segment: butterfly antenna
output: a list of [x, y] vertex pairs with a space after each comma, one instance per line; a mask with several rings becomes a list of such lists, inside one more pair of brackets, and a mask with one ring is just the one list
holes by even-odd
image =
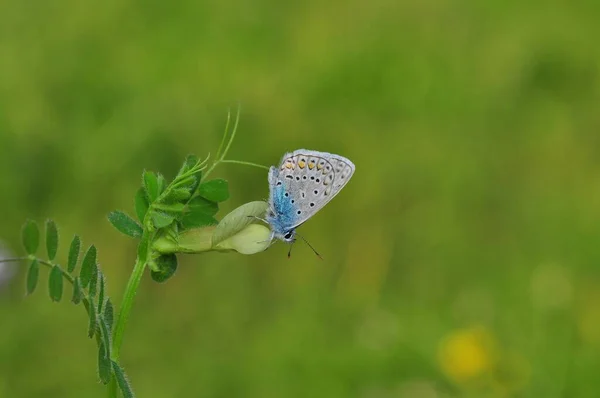
[[[317, 256], [318, 257], [322, 260], [323, 260], [323, 258], [314, 248], [304, 237], [298, 234], [297, 234], [313, 251]], [[291, 247], [290, 250], [291, 252]]]
[[291, 255], [292, 248], [293, 246], [293, 241], [290, 245], [290, 248], [288, 252], [288, 259], [290, 259]]

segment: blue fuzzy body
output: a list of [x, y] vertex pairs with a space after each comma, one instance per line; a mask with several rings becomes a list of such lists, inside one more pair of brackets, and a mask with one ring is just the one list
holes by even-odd
[[283, 185], [271, 187], [269, 202], [270, 208], [266, 216], [266, 220], [269, 224], [273, 232], [274, 237], [282, 239], [281, 238], [284, 234], [293, 229], [296, 219], [296, 206], [291, 203], [291, 198], [285, 196], [286, 191]]

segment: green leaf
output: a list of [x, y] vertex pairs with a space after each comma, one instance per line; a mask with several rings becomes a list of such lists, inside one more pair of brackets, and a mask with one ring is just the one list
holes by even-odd
[[185, 160], [178, 174], [178, 177], [183, 175], [192, 169], [199, 161], [198, 157], [194, 155], [188, 155]]
[[211, 201], [216, 202], [221, 202], [226, 200], [229, 198], [228, 185], [228, 181], [221, 179], [216, 179], [201, 184], [198, 189], [198, 194], [203, 197]]
[[195, 196], [188, 204], [188, 210], [180, 220], [181, 226], [185, 229], [199, 228], [205, 226], [215, 225], [219, 222], [213, 217], [219, 210], [218, 203], [211, 201], [200, 196]]
[[93, 276], [96, 269], [96, 249], [94, 245], [91, 245], [85, 254], [82, 262], [80, 274], [81, 284], [82, 288], [86, 288], [89, 284]]
[[94, 264], [92, 272], [92, 274], [88, 288], [88, 292], [90, 297], [91, 298], [95, 297], [97, 291], [98, 273], [99, 273], [97, 264]]
[[22, 241], [27, 254], [31, 255], [35, 254], [39, 246], [39, 231], [36, 223], [31, 220], [27, 220], [22, 229]]
[[200, 196], [196, 196], [189, 201], [188, 204], [189, 207], [194, 209], [194, 211], [199, 211], [205, 214], [210, 215], [214, 215], [218, 212], [219, 208], [218, 203], [208, 200]]
[[46, 243], [48, 258], [51, 262], [54, 260], [56, 256], [58, 245], [58, 230], [56, 225], [53, 220], [48, 220], [46, 223]]
[[107, 326], [109, 330], [112, 330], [113, 323], [114, 317], [114, 311], [112, 303], [110, 299], [111, 298], [107, 298], [104, 310], [103, 318], [105, 319]]
[[115, 376], [119, 387], [123, 395], [123, 398], [134, 398], [134, 394], [131, 387], [126, 375], [123, 369], [114, 361], [112, 361], [112, 365]]
[[[181, 178], [182, 173], [178, 176], [177, 183], [177, 187], [186, 187], [192, 195], [195, 193], [201, 181], [202, 175], [202, 170], [198, 169], [195, 173], [187, 175], [189, 177]], [[187, 172], [197, 165], [195, 163], [189, 167], [189, 169], [185, 171]]]
[[213, 234], [213, 246], [215, 246], [222, 241], [238, 233], [248, 225], [254, 223], [257, 221], [255, 217], [263, 218], [269, 205], [263, 201], [253, 201], [245, 204], [237, 208], [225, 216], [218, 224]]
[[192, 207], [186, 212], [181, 220], [181, 225], [184, 229], [188, 229], [197, 228], [204, 226], [216, 225], [219, 222], [212, 215], [204, 213], [202, 209]]
[[110, 357], [110, 351], [106, 348], [108, 347], [105, 342], [101, 342], [98, 348], [98, 374], [101, 382], [105, 385], [109, 383], [111, 378], [112, 372], [111, 365], [112, 365]]
[[140, 188], [137, 192], [135, 196], [135, 211], [139, 221], [143, 223], [144, 222], [144, 218], [148, 210], [149, 206], [149, 202], [144, 188]]
[[102, 308], [104, 304], [105, 284], [105, 280], [102, 272], [98, 270], [99, 278], [99, 284], [98, 303], [98, 307], [97, 312], [100, 313], [102, 312]]
[[36, 288], [39, 277], [39, 263], [37, 259], [33, 259], [31, 263], [28, 270], [27, 279], [27, 294], [32, 294]]
[[177, 268], [177, 258], [175, 254], [165, 254], [160, 256], [156, 259], [155, 263], [157, 267], [157, 271], [151, 270], [151, 276], [153, 280], [160, 283], [164, 282], [173, 276]]
[[165, 179], [163, 175], [159, 173], [157, 173], [157, 174], [158, 194], [160, 195], [164, 191], [166, 184], [166, 183]]
[[51, 300], [55, 302], [59, 302], [61, 300], [63, 292], [63, 277], [61, 269], [58, 265], [54, 265], [50, 271], [49, 280], [49, 292]]
[[[198, 165], [200, 161], [195, 155], [189, 155], [186, 159], [177, 177], [177, 186], [186, 186], [191, 194], [194, 194], [201, 180], [202, 172], [200, 168], [196, 169], [198, 170], [192, 174], [188, 174], [189, 170], [190, 171]], [[185, 178], [179, 181], [179, 180], [183, 175], [190, 175], [193, 179]]]
[[175, 218], [171, 215], [156, 211], [152, 211], [152, 221], [154, 225], [157, 229], [164, 228], [168, 226], [173, 222]]
[[138, 238], [142, 236], [143, 231], [141, 226], [127, 214], [121, 211], [114, 211], [108, 214], [108, 218], [111, 224], [119, 231], [124, 234], [134, 238]]
[[75, 304], [79, 304], [83, 298], [83, 292], [81, 286], [80, 278], [78, 277], [77, 276], [74, 280], [73, 287], [73, 294], [72, 299], [71, 301]]
[[155, 209], [171, 213], [180, 213], [184, 211], [185, 207], [186, 206], [182, 203], [168, 204], [156, 203], [153, 205], [154, 209]]
[[92, 338], [96, 332], [97, 324], [97, 320], [95, 306], [93, 302], [94, 301], [90, 302], [86, 299], [85, 298], [84, 303], [88, 311], [89, 318], [88, 337]]
[[189, 184], [189, 191], [193, 196], [197, 190], [200, 184], [201, 180], [202, 173], [203, 172], [199, 171], [198, 172], [194, 174], [195, 178], [193, 182], [194, 183]]
[[148, 199], [149, 199], [149, 203], [153, 203], [158, 197], [160, 192], [159, 191], [158, 179], [155, 173], [148, 171], [144, 171], [143, 176], [143, 182], [145, 191]]
[[164, 200], [165, 203], [184, 203], [188, 201], [188, 200], [191, 196], [190, 190], [187, 188], [176, 188], [171, 190]]
[[67, 269], [68, 272], [71, 273], [75, 270], [79, 256], [80, 249], [81, 243], [80, 239], [76, 234], [71, 243], [68, 256]]
[[110, 330], [107, 323], [105, 319], [100, 315], [98, 319], [101, 332], [102, 332], [102, 338], [106, 346], [110, 351], [111, 343], [111, 335]]

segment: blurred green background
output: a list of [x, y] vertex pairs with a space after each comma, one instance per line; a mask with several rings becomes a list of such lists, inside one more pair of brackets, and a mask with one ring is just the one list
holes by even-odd
[[[600, 395], [600, 132], [600, 4], [595, 1], [353, 1], [256, 2], [121, 0], [98, 2], [76, 0], [38, 1], [0, 1], [0, 238], [11, 252], [21, 255], [20, 228], [26, 218], [57, 220], [62, 232], [62, 261], [72, 234], [81, 234], [85, 246], [95, 242], [111, 295], [118, 305], [135, 257], [135, 242], [114, 231], [105, 218], [109, 211], [120, 208], [133, 214], [133, 199], [144, 167], [173, 177], [186, 155], [216, 152], [229, 107], [242, 106], [241, 124], [229, 158], [272, 165], [285, 153], [301, 147], [342, 154], [355, 162], [357, 173], [339, 197], [299, 230], [326, 258], [321, 262], [303, 242], [296, 245], [290, 261], [283, 243], [254, 256], [215, 253], [180, 257], [179, 271], [163, 286], [144, 277], [125, 336], [121, 359], [139, 397], [357, 397], [361, 398], [522, 397], [594, 397]], [[0, 397], [102, 397], [107, 394], [97, 381], [95, 344], [86, 338], [86, 312], [66, 301], [51, 304], [43, 282], [33, 296], [25, 299], [25, 266], [20, 266], [14, 278], [0, 290]], [[260, 169], [224, 164], [213, 176], [229, 179], [232, 194], [219, 216], [246, 202], [268, 197], [267, 175]]]

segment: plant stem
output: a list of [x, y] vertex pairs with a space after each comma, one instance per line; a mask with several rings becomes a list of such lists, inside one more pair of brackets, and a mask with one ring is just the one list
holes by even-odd
[[[21, 258], [16, 258], [0, 259], [0, 263], [9, 262], [17, 262], [33, 260], [33, 258], [31, 257], [19, 257]], [[60, 269], [63, 276], [72, 286], [74, 282], [74, 278], [71, 275], [61, 268], [58, 269]], [[39, 264], [45, 265], [46, 266], [51, 269], [53, 268], [55, 264], [53, 264], [44, 260], [37, 258], [36, 258]]]
[[270, 169], [269, 167], [262, 165], [250, 162], [233, 160], [221, 160], [221, 163], [226, 163], [235, 164], [244, 165], [261, 168], [268, 170]]
[[228, 113], [228, 118], [223, 138], [218, 151], [217, 152], [217, 156], [215, 160], [202, 177], [202, 180], [206, 180], [208, 176], [219, 163], [223, 162], [235, 137], [239, 123], [240, 113], [240, 108], [238, 107], [236, 118], [231, 135], [228, 140], [224, 150], [220, 153], [226, 138], [229, 124], [230, 120], [230, 113]]
[[150, 240], [148, 237], [149, 231], [145, 230], [140, 243], [140, 249], [131, 275], [126, 287], [113, 333], [112, 346], [112, 359], [118, 361], [120, 352], [120, 348], [122, 343], [124, 330], [133, 304], [133, 300], [136, 294], [142, 278], [148, 258], [149, 247], [148, 243]]
[[[120, 352], [120, 348], [122, 344], [124, 331], [132, 308], [134, 298], [139, 287], [148, 260], [148, 256], [150, 249], [150, 243], [154, 235], [154, 231], [149, 231], [145, 229], [138, 248], [138, 255], [130, 278], [127, 284], [113, 333], [111, 355], [113, 361], [118, 362]], [[112, 376], [108, 389], [108, 398], [117, 398], [117, 386], [115, 378]]]

